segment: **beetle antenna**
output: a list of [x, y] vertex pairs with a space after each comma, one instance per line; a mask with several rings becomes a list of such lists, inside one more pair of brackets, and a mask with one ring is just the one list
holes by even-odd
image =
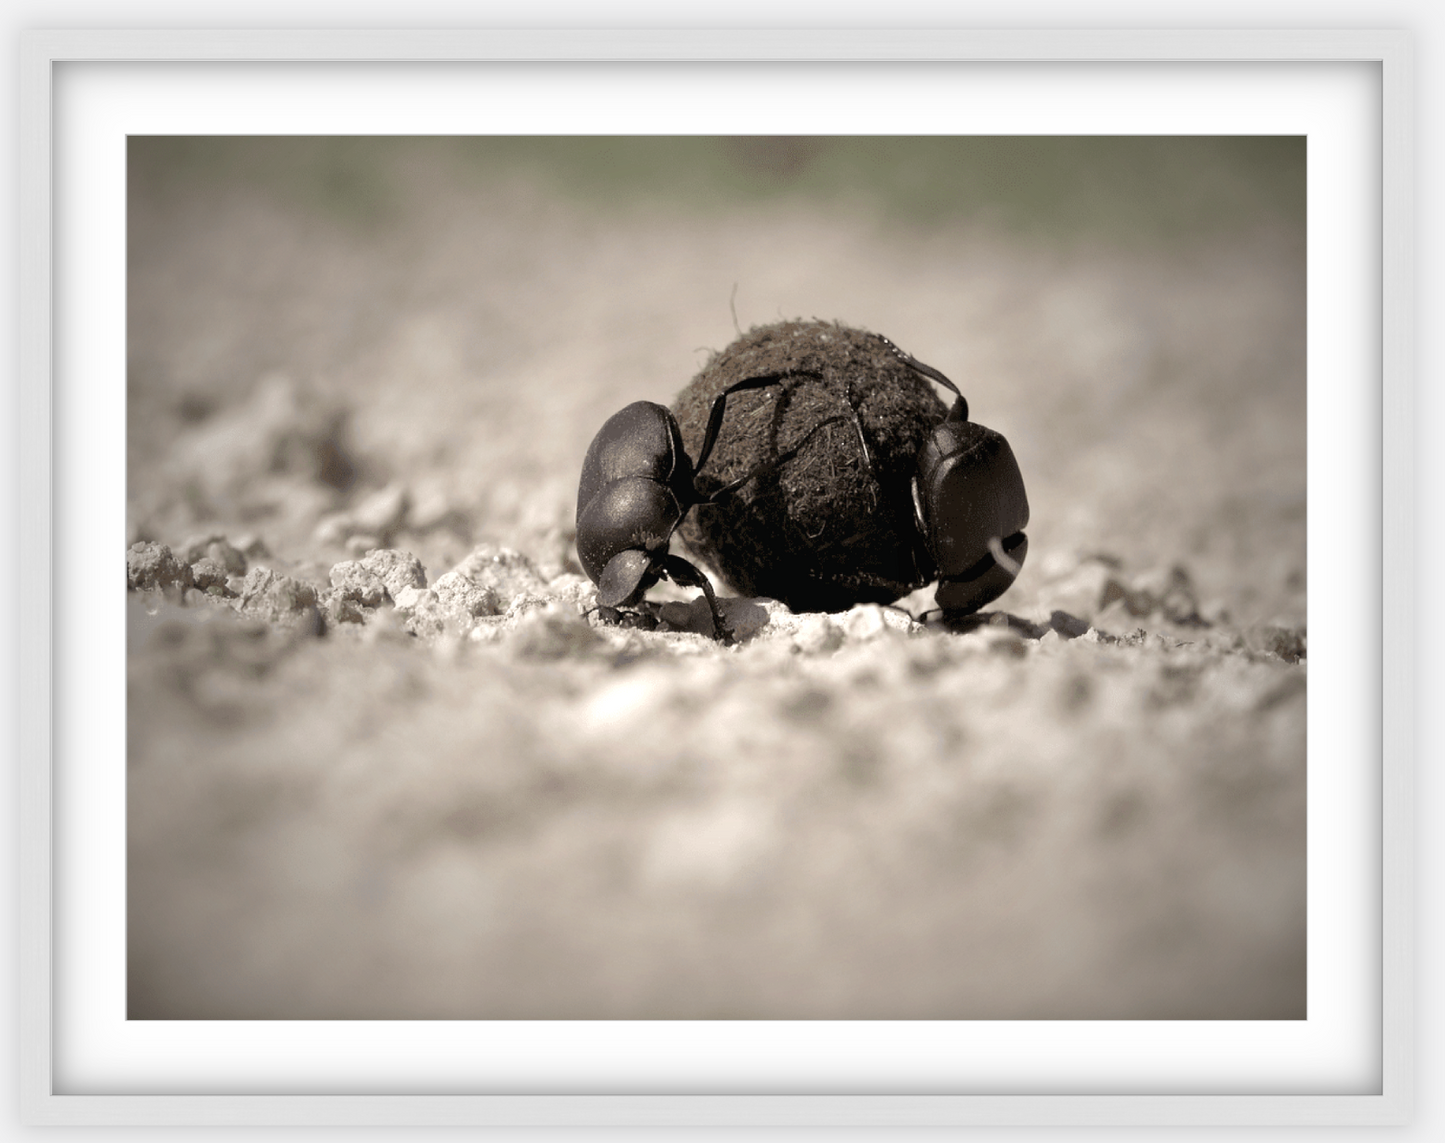
[[733, 322], [736, 334], [741, 337], [741, 332], [737, 316], [735, 305], [735, 301], [738, 288], [738, 283], [734, 281], [729, 304]]

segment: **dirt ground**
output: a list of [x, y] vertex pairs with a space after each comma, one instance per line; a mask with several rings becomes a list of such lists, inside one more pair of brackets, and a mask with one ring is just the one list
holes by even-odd
[[[131, 1018], [1302, 1018], [1305, 1014], [1306, 538], [1303, 144], [921, 142], [767, 141], [134, 141], [130, 150], [128, 506], [128, 1011]], [[792, 316], [836, 319], [880, 332], [958, 381], [977, 420], [1007, 435], [1028, 485], [1030, 551], [1019, 580], [969, 632], [939, 626], [926, 588], [891, 608], [808, 615], [723, 593], [740, 645], [712, 642], [694, 590], [655, 589], [671, 631], [599, 626], [571, 532], [581, 457], [604, 419], [634, 399], [669, 402], [742, 329]]]

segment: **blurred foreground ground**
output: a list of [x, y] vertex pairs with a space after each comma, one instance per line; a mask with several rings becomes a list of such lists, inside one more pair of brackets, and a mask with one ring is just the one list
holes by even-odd
[[[1050, 1018], [1299, 1018], [1305, 1015], [1305, 429], [1303, 144], [1297, 141], [135, 141], [131, 142], [128, 541], [163, 545], [133, 552], [129, 676], [129, 966], [131, 1018]], [[672, 633], [594, 628], [570, 535], [581, 456], [606, 416], [639, 397], [666, 403], [739, 328], [800, 315], [876, 329], [960, 382], [976, 418], [1009, 437], [1029, 486], [1031, 551], [1021, 579], [975, 631], [953, 633], [874, 606], [834, 616], [793, 616], [769, 601], [729, 601], [744, 644], [726, 650], [696, 634], [704, 613], [674, 591]]]

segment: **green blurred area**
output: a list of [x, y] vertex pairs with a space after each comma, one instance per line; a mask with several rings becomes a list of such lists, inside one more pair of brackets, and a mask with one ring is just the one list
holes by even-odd
[[545, 191], [605, 210], [673, 208], [707, 213], [765, 203], [871, 210], [888, 223], [923, 226], [974, 220], [1027, 236], [1154, 242], [1280, 222], [1303, 226], [1306, 200], [1305, 137], [841, 137], [589, 137], [133, 137], [129, 143], [131, 195], [190, 194], [229, 183], [259, 190], [351, 225], [382, 226], [406, 210], [415, 186], [411, 172], [440, 165], [450, 176], [481, 191], [502, 181], [527, 179]]

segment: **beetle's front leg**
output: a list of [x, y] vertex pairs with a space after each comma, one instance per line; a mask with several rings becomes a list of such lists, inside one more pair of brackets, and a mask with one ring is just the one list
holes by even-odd
[[652, 631], [659, 627], [661, 620], [652, 610], [653, 605], [643, 600], [639, 610], [618, 608], [599, 605], [587, 610], [584, 614], [597, 614], [600, 620], [607, 625], [631, 629], [638, 629]]
[[712, 617], [715, 638], [727, 647], [736, 643], [735, 634], [721, 613], [714, 590], [706, 576], [692, 564], [681, 557], [669, 554], [662, 564], [663, 574], [680, 586], [692, 586], [701, 588], [707, 601]]

